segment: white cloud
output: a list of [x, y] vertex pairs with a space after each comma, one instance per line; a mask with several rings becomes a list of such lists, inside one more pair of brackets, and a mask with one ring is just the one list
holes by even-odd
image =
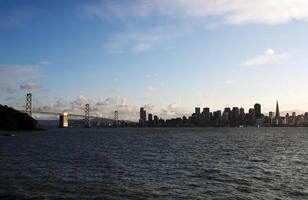
[[[117, 54], [125, 52], [146, 52], [162, 46], [168, 48], [176, 45], [167, 43], [182, 35], [189, 29], [195, 30], [194, 26], [200, 27], [205, 26], [209, 28], [216, 27], [222, 25], [264, 24], [270, 25], [287, 23], [293, 21], [301, 21], [308, 22], [308, 0], [155, 0], [149, 1], [137, 0], [135, 1], [100, 1], [93, 3], [89, 3], [82, 6], [83, 13], [92, 18], [110, 21], [115, 21], [123, 24], [123, 32], [113, 35], [106, 45], [109, 52]], [[161, 27], [156, 27], [155, 22], [152, 26], [153, 18], [163, 21]], [[151, 23], [148, 23], [149, 19]]]
[[175, 117], [182, 117], [186, 112], [184, 108], [181, 104], [182, 103], [172, 103], [168, 104], [165, 108], [162, 108], [160, 113], [158, 114], [162, 117], [166, 119], [168, 118]]
[[83, 96], [79, 96], [79, 97], [75, 99], [75, 100], [71, 102], [72, 110], [84, 110], [85, 106], [85, 104], [89, 103], [88, 99], [87, 98]]
[[62, 100], [58, 100], [54, 103], [50, 103], [52, 104], [42, 106], [38, 108], [37, 109], [37, 110], [47, 112], [64, 112], [62, 111], [67, 110], [67, 108], [69, 105], [66, 101]]
[[111, 53], [119, 54], [120, 53], [132, 51], [135, 52], [145, 52], [153, 49], [154, 48], [164, 44], [169, 40], [175, 37], [179, 34], [177, 33], [176, 33], [172, 30], [166, 28], [166, 29], [160, 27], [158, 28], [151, 28], [144, 30], [145, 29], [139, 30], [132, 30], [116, 34], [111, 38], [106, 46]]
[[136, 106], [128, 101], [124, 98], [120, 96], [111, 96], [113, 97], [108, 97], [102, 100], [95, 102], [97, 103], [93, 106], [97, 109], [96, 110], [100, 111], [103, 115], [108, 117], [113, 118], [113, 114], [116, 109], [119, 113], [119, 119], [124, 119], [137, 120], [138, 118], [138, 110]]
[[161, 88], [154, 86], [151, 85], [147, 87], [147, 91], [151, 94], [156, 92]]
[[149, 79], [154, 78], [158, 78], [159, 76], [159, 74], [158, 73], [154, 73], [152, 74], [147, 74], [145, 77]]
[[235, 83], [235, 81], [231, 80], [228, 80], [224, 81], [224, 84], [227, 85], [234, 85]]
[[241, 64], [241, 66], [249, 67], [250, 66], [258, 66], [267, 64], [278, 63], [282, 61], [286, 56], [286, 54], [277, 54], [273, 49], [269, 49], [263, 52], [263, 53], [252, 58], [248, 59]]
[[292, 20], [302, 20], [307, 21], [308, 17], [308, 1], [304, 0], [219, 0], [192, 0], [188, 1], [182, 0], [177, 0], [174, 11], [173, 15], [176, 15], [179, 11], [183, 15], [187, 17], [218, 17], [218, 23], [229, 24], [243, 24], [247, 23], [268, 24], [279, 24], [288, 22]]
[[236, 25], [249, 23], [266, 24], [280, 24], [295, 20], [308, 21], [308, 0], [188, 0], [163, 0], [143, 1], [139, 1], [135, 1], [117, 2], [113, 1], [109, 2], [102, 1], [98, 4], [89, 4], [84, 6], [83, 9], [89, 16], [96, 17], [106, 20], [110, 20], [115, 19], [124, 22], [131, 21], [131, 19], [142, 21], [147, 17], [155, 17], [160, 16], [165, 18], [178, 19], [200, 19], [204, 21], [205, 17], [208, 23], [227, 24], [231, 24]]
[[165, 84], [163, 83], [159, 83], [161, 84], [151, 85], [147, 86], [146, 91], [147, 89], [147, 96], [148, 98], [153, 97], [153, 96], [158, 94], [161, 95], [165, 87]]
[[156, 105], [152, 104], [147, 104], [143, 106], [145, 110], [149, 113], [152, 113], [156, 111], [157, 107]]

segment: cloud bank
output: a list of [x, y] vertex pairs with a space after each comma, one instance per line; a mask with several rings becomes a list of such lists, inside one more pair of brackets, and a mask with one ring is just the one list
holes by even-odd
[[153, 0], [149, 1], [139, 0], [133, 1], [100, 1], [85, 4], [81, 7], [84, 14], [88, 17], [122, 25], [122, 31], [112, 36], [106, 44], [107, 49], [112, 53], [135, 52], [142, 53], [163, 46], [174, 45], [171, 41], [181, 36], [191, 29], [203, 27], [212, 28], [227, 25], [232, 26], [236, 26], [248, 24], [255, 24], [274, 25], [287, 23], [293, 21], [299, 21], [308, 22], [308, 0]]
[[293, 20], [302, 21], [308, 21], [308, 1], [304, 0], [188, 0], [160, 0], [146, 1], [138, 0], [136, 1], [122, 1], [118, 2], [112, 1], [100, 1], [100, 3], [84, 5], [83, 10], [90, 16], [107, 20], [127, 21], [132, 19], [139, 20], [139, 21], [147, 17], [162, 17], [170, 19], [206, 19], [208, 23], [224, 24], [237, 25], [250, 23], [263, 24], [279, 24], [288, 22]]

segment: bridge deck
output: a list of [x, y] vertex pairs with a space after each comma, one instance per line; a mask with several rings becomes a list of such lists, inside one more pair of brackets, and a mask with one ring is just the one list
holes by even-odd
[[[35, 114], [52, 115], [60, 116], [59, 115], [64, 113], [60, 112], [54, 112], [44, 111], [36, 110], [32, 110], [32, 113]], [[93, 116], [89, 116], [91, 120], [92, 119], [98, 119], [103, 120], [109, 122], [115, 122], [116, 120], [108, 118]], [[84, 115], [71, 113], [67, 113], [68, 116], [75, 117], [80, 117], [84, 118], [86, 116]], [[133, 122], [125, 120], [122, 120], [128, 123], [133, 123]], [[24, 110], [18, 110], [21, 112], [27, 112]]]

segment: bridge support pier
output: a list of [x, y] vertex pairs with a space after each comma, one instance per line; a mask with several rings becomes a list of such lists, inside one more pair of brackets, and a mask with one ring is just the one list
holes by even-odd
[[57, 127], [62, 128], [68, 128], [68, 114], [67, 113], [63, 113], [59, 115], [59, 126]]

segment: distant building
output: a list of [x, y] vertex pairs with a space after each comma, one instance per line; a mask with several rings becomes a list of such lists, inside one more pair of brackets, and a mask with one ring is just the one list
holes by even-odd
[[296, 112], [292, 112], [292, 116], [290, 122], [293, 126], [294, 125], [296, 124]]
[[151, 122], [153, 121], [153, 115], [152, 114], [148, 114], [148, 121]]
[[284, 119], [283, 124], [285, 125], [289, 125], [290, 123], [290, 118], [289, 113], [287, 113]]
[[142, 106], [140, 109], [140, 118], [139, 122], [141, 123], [145, 123], [146, 121], [146, 112]]
[[269, 125], [273, 125], [275, 121], [275, 119], [274, 112], [269, 112]]
[[255, 115], [256, 119], [257, 119], [261, 118], [261, 105], [257, 103], [254, 105]]
[[274, 112], [271, 112], [270, 110], [269, 114], [269, 118], [274, 118]]
[[240, 113], [239, 125], [242, 126], [246, 126], [247, 124], [245, 120], [245, 113], [244, 108], [241, 107], [239, 111]]
[[305, 122], [308, 122], [308, 112], [305, 112], [304, 116]]
[[200, 115], [200, 107], [195, 107], [195, 113], [196, 115]]
[[233, 107], [232, 112], [231, 122], [231, 126], [235, 127], [239, 126], [239, 122], [240, 116], [239, 108], [237, 107]]
[[215, 111], [217, 112], [213, 112], [213, 126], [220, 126], [221, 122], [221, 111], [219, 110]]
[[205, 122], [208, 123], [210, 120], [210, 109], [206, 107], [204, 109], [203, 107], [203, 112], [202, 113], [204, 117]]
[[280, 125], [281, 123], [280, 114], [278, 101], [276, 102], [276, 106], [275, 121], [275, 125]]
[[256, 119], [255, 112], [254, 108], [250, 108], [249, 111], [247, 119], [248, 124], [251, 126], [255, 126], [256, 124]]
[[261, 127], [264, 126], [265, 122], [265, 119], [263, 118], [259, 118], [257, 119], [256, 120], [256, 125], [257, 127]]
[[226, 109], [223, 113], [222, 118], [222, 123], [221, 121], [222, 126], [224, 126], [225, 127], [230, 125], [229, 122], [229, 112], [226, 111]]
[[227, 107], [225, 109], [224, 107], [224, 112], [226, 112], [231, 113], [231, 108]]
[[159, 119], [157, 115], [154, 115], [154, 125], [157, 126], [159, 122]]

